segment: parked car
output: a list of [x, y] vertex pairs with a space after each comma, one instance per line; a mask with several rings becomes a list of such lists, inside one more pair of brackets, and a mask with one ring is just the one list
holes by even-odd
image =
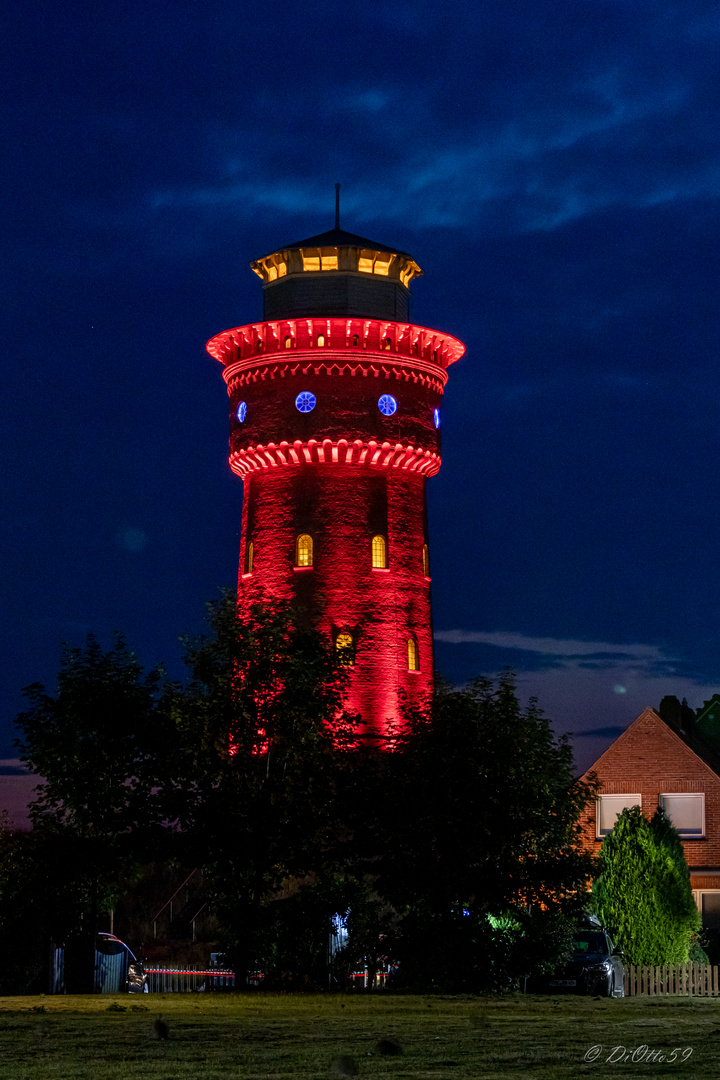
[[577, 929], [573, 939], [572, 951], [567, 960], [548, 977], [537, 981], [533, 989], [554, 993], [566, 992], [609, 997], [624, 997], [624, 966], [622, 954], [615, 947], [609, 935], [597, 920], [592, 920]]
[[142, 964], [124, 942], [112, 934], [101, 932], [96, 937], [96, 992], [103, 993], [114, 992], [147, 993], [149, 989], [147, 977]]

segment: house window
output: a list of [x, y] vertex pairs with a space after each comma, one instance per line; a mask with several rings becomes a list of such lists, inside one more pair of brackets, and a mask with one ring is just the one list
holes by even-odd
[[313, 564], [313, 541], [311, 536], [307, 534], [302, 534], [297, 537], [296, 543], [295, 562], [296, 567], [311, 567]]
[[692, 892], [699, 911], [701, 913], [703, 930], [711, 930], [715, 931], [720, 930], [720, 890], [700, 890]]
[[681, 837], [687, 838], [704, 836], [704, 793], [699, 793], [684, 794], [661, 794], [660, 799], [660, 804], [664, 809], [670, 821]]
[[253, 571], [254, 551], [254, 546], [253, 541], [248, 541], [246, 546], [245, 561], [245, 573], [249, 574]]
[[336, 636], [335, 645], [341, 663], [350, 666], [354, 665], [354, 643], [352, 635], [346, 632], [342, 632]]
[[430, 576], [429, 559], [429, 554], [428, 545], [424, 543], [422, 551], [422, 560], [424, 576], [428, 577]]
[[371, 560], [373, 569], [383, 569], [387, 568], [387, 545], [386, 538], [382, 535], [377, 535], [372, 538], [371, 549]]
[[408, 671], [419, 671], [419, 658], [418, 647], [416, 639], [411, 636], [408, 640], [407, 644], [408, 654]]
[[601, 795], [597, 798], [596, 815], [596, 837], [602, 837], [611, 833], [618, 817], [624, 809], [637, 805], [641, 806], [641, 794], [627, 794], [623, 795]]

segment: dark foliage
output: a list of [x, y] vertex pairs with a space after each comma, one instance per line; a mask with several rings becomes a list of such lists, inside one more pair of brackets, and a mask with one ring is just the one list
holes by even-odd
[[[398, 986], [440, 990], [500, 989], [554, 961], [565, 945], [569, 922], [584, 903], [592, 863], [578, 851], [578, 816], [594, 788], [573, 781], [571, 751], [534, 705], [521, 709], [510, 678], [477, 681], [463, 691], [440, 685], [429, 707], [408, 714], [408, 733], [393, 754], [358, 746], [357, 719], [342, 712], [347, 669], [333, 648], [284, 603], [256, 607], [246, 621], [238, 620], [232, 595], [211, 606], [209, 636], [187, 645], [188, 684], [164, 686], [160, 672], [145, 676], [121, 638], [107, 654], [91, 638], [84, 650], [66, 650], [55, 697], [36, 686], [27, 691], [32, 707], [19, 718], [21, 756], [44, 781], [32, 810], [36, 832], [5, 859], [35, 896], [47, 895], [49, 873], [60, 901], [55, 912], [35, 907], [29, 915], [44, 942], [80, 936], [88, 963], [99, 910], [106, 909], [143, 862], [171, 857], [177, 867], [200, 867], [228, 957], [240, 976], [262, 970], [266, 986], [303, 988], [342, 984], [353, 969], [394, 964]], [[7, 870], [0, 884], [0, 935], [22, 924]], [[350, 938], [327, 969], [328, 930], [334, 913], [344, 913]]]

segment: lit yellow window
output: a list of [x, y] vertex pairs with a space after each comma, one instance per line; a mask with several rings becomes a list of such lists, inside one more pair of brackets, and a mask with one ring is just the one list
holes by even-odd
[[296, 546], [296, 554], [295, 565], [299, 567], [308, 567], [313, 565], [313, 541], [311, 536], [307, 534], [302, 534], [297, 537]]
[[366, 250], [362, 250], [359, 257], [358, 268], [361, 272], [372, 273], [373, 271], [373, 265], [375, 254], [374, 252]]
[[387, 568], [387, 545], [385, 537], [381, 535], [377, 535], [372, 538], [372, 543], [371, 547], [372, 555], [372, 568]]
[[290, 349], [292, 346], [292, 338], [290, 335], [286, 336], [284, 341], [284, 345], [286, 349]]
[[342, 632], [337, 635], [335, 643], [336, 649], [340, 655], [339, 658], [341, 663], [351, 666], [354, 664], [354, 653], [353, 655], [354, 643], [353, 638], [348, 632]]
[[317, 347], [325, 347], [325, 335], [319, 333], [316, 340]]
[[409, 283], [413, 276], [413, 270], [412, 265], [406, 265], [406, 267], [401, 271], [400, 276], [401, 283], [406, 287], [408, 287]]
[[262, 264], [267, 274], [267, 281], [273, 281], [280, 277], [284, 276], [287, 272], [287, 266], [285, 261], [276, 256], [271, 259], [269, 259]]
[[373, 272], [378, 275], [387, 276], [389, 275], [389, 269], [394, 257], [392, 254], [384, 253], [378, 253], [373, 266]]
[[338, 270], [338, 258], [337, 254], [321, 254], [321, 270]]
[[319, 252], [318, 254], [307, 254], [303, 251], [302, 255], [303, 261], [303, 271], [318, 271], [321, 269]]
[[425, 576], [428, 577], [430, 576], [429, 560], [429, 556], [428, 545], [424, 543], [422, 551], [422, 555], [423, 571]]
[[257, 339], [256, 344], [256, 352], [260, 353], [261, 352], [263, 351], [263, 343], [262, 339]]
[[386, 351], [390, 351], [392, 346], [391, 338], [387, 337], [383, 341], [383, 349]]
[[414, 637], [410, 637], [407, 642], [408, 650], [408, 671], [418, 671], [419, 669], [418, 645]]
[[252, 541], [249, 541], [246, 546], [245, 571], [247, 573], [251, 573], [253, 569], [254, 553], [254, 545]]

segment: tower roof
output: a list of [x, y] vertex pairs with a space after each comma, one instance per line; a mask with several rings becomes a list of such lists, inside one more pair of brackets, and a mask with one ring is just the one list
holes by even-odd
[[[394, 247], [359, 236], [338, 228], [334, 228], [318, 235], [289, 244], [280, 246], [277, 250], [295, 250], [307, 248], [334, 247], [358, 247], [370, 250], [391, 253], [409, 259], [413, 258], [409, 254]], [[268, 254], [274, 254], [274, 250]], [[268, 256], [260, 256], [261, 259]]]

